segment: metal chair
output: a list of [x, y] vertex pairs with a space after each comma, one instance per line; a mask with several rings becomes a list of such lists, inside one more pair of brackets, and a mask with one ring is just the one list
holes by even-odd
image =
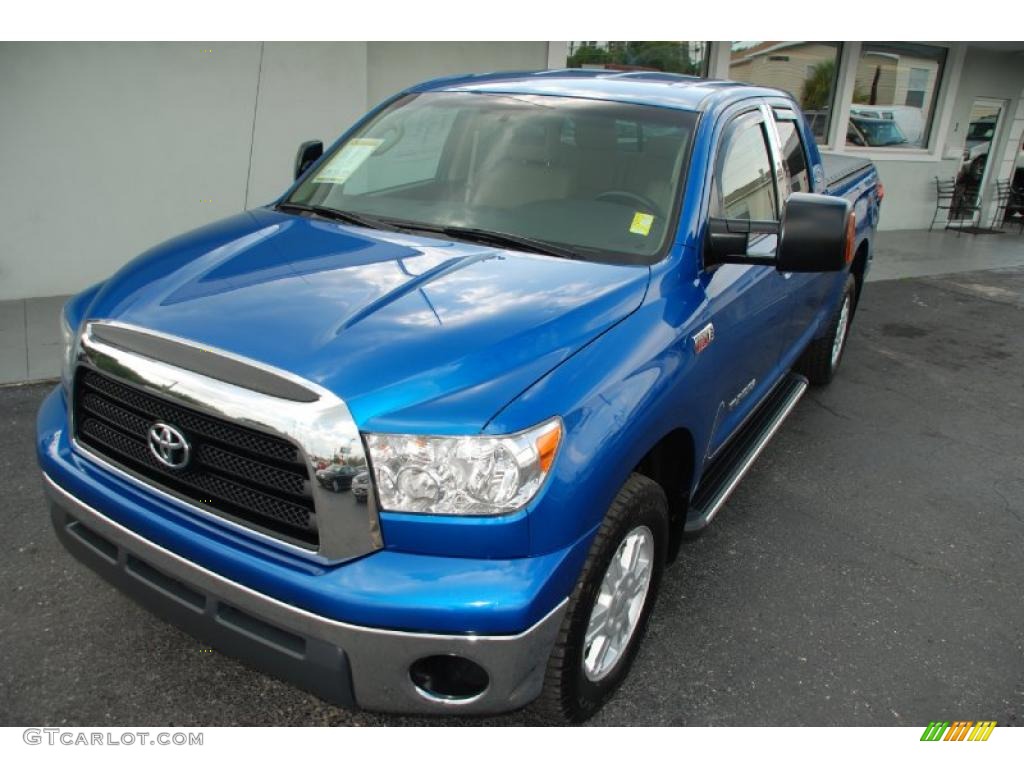
[[1012, 193], [1011, 185], [1009, 181], [996, 181], [996, 194], [995, 201], [996, 205], [990, 225], [990, 229], [1002, 231], [1002, 226], [1005, 222], [1006, 215]]
[[[1013, 220], [1015, 216], [1019, 227], [1018, 234], [1024, 234], [1024, 188], [1015, 187], [1009, 182], [999, 182], [1000, 203], [1003, 210], [1000, 220], [1000, 226]], [[1004, 203], [1002, 197], [1004, 185], [1006, 190], [1006, 199]]]
[[951, 227], [953, 220], [962, 220], [966, 214], [972, 218], [979, 208], [976, 196], [970, 197], [968, 188], [964, 185], [958, 184], [956, 178], [944, 179], [935, 176], [936, 188], [936, 207], [929, 228], [930, 232], [942, 213], [946, 213], [945, 229], [954, 229], [960, 231], [962, 226]]

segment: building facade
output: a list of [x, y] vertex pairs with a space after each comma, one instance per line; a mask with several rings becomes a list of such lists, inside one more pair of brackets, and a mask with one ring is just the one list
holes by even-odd
[[965, 177], [972, 172], [981, 207], [976, 224], [986, 225], [992, 215], [995, 181], [1013, 178], [1019, 164], [1024, 118], [1024, 43], [843, 43], [787, 41], [586, 42], [308, 43], [0, 43], [0, 104], [0, 164], [6, 175], [0, 194], [0, 302], [73, 293], [108, 275], [153, 244], [184, 231], [272, 200], [290, 184], [295, 147], [306, 139], [331, 140], [368, 109], [407, 84], [460, 72], [573, 67], [670, 71], [746, 81], [783, 88], [801, 102], [824, 149], [872, 158], [888, 190], [881, 227], [888, 229], [926, 229], [935, 210], [935, 178]]

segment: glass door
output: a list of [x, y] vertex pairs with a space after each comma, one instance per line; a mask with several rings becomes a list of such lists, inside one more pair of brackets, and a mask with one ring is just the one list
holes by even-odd
[[991, 171], [997, 164], [994, 154], [1005, 108], [1005, 101], [978, 97], [973, 102], [969, 118], [961, 164], [957, 175], [956, 196], [950, 218], [962, 220], [966, 226], [981, 226], [982, 222], [989, 221], [983, 215], [983, 205], [992, 195], [985, 196], [986, 186], [991, 179]]

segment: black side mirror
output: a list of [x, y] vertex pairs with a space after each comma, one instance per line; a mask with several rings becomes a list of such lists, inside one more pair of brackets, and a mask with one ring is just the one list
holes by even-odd
[[[855, 223], [849, 202], [842, 198], [810, 193], [792, 193], [787, 200], [786, 209], [781, 222], [734, 219], [711, 218], [708, 223], [703, 260], [705, 268], [720, 264], [740, 264], [770, 266], [782, 272], [821, 272], [842, 270], [852, 257]], [[764, 236], [778, 235], [777, 245], [773, 255], [750, 252], [764, 249]]]
[[296, 155], [294, 167], [294, 178], [298, 179], [309, 167], [313, 163], [323, 155], [323, 145], [322, 141], [316, 140], [304, 142], [300, 145]]
[[775, 262], [774, 257], [749, 254], [751, 236], [766, 235], [779, 235], [779, 222], [738, 219], [710, 218], [708, 224], [703, 260], [705, 267], [721, 264], [754, 264], [774, 266]]
[[855, 222], [850, 203], [842, 198], [810, 193], [793, 193], [787, 200], [776, 257], [776, 268], [783, 272], [816, 272], [837, 271], [843, 269], [851, 260], [854, 241]]

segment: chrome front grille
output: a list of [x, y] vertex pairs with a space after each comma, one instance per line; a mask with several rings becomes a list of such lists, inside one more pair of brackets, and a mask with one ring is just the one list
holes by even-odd
[[[306, 466], [296, 447], [286, 441], [216, 419], [148, 394], [95, 371], [82, 368], [76, 377], [74, 422], [78, 441], [101, 455], [211, 511], [316, 548], [319, 542], [315, 509]], [[147, 444], [148, 429], [157, 420], [179, 427], [192, 445], [193, 458], [187, 467], [180, 470], [168, 469], [155, 458]]]
[[[330, 563], [361, 556], [383, 547], [375, 494], [356, 496], [351, 492], [352, 480], [368, 468], [362, 437], [345, 403], [331, 392], [287, 372], [195, 342], [112, 321], [88, 321], [76, 343], [70, 417], [75, 448], [120, 472], [186, 503], [189, 507], [245, 527], [286, 546], [297, 547]], [[171, 438], [184, 445], [185, 459], [169, 461], [162, 453]]]

